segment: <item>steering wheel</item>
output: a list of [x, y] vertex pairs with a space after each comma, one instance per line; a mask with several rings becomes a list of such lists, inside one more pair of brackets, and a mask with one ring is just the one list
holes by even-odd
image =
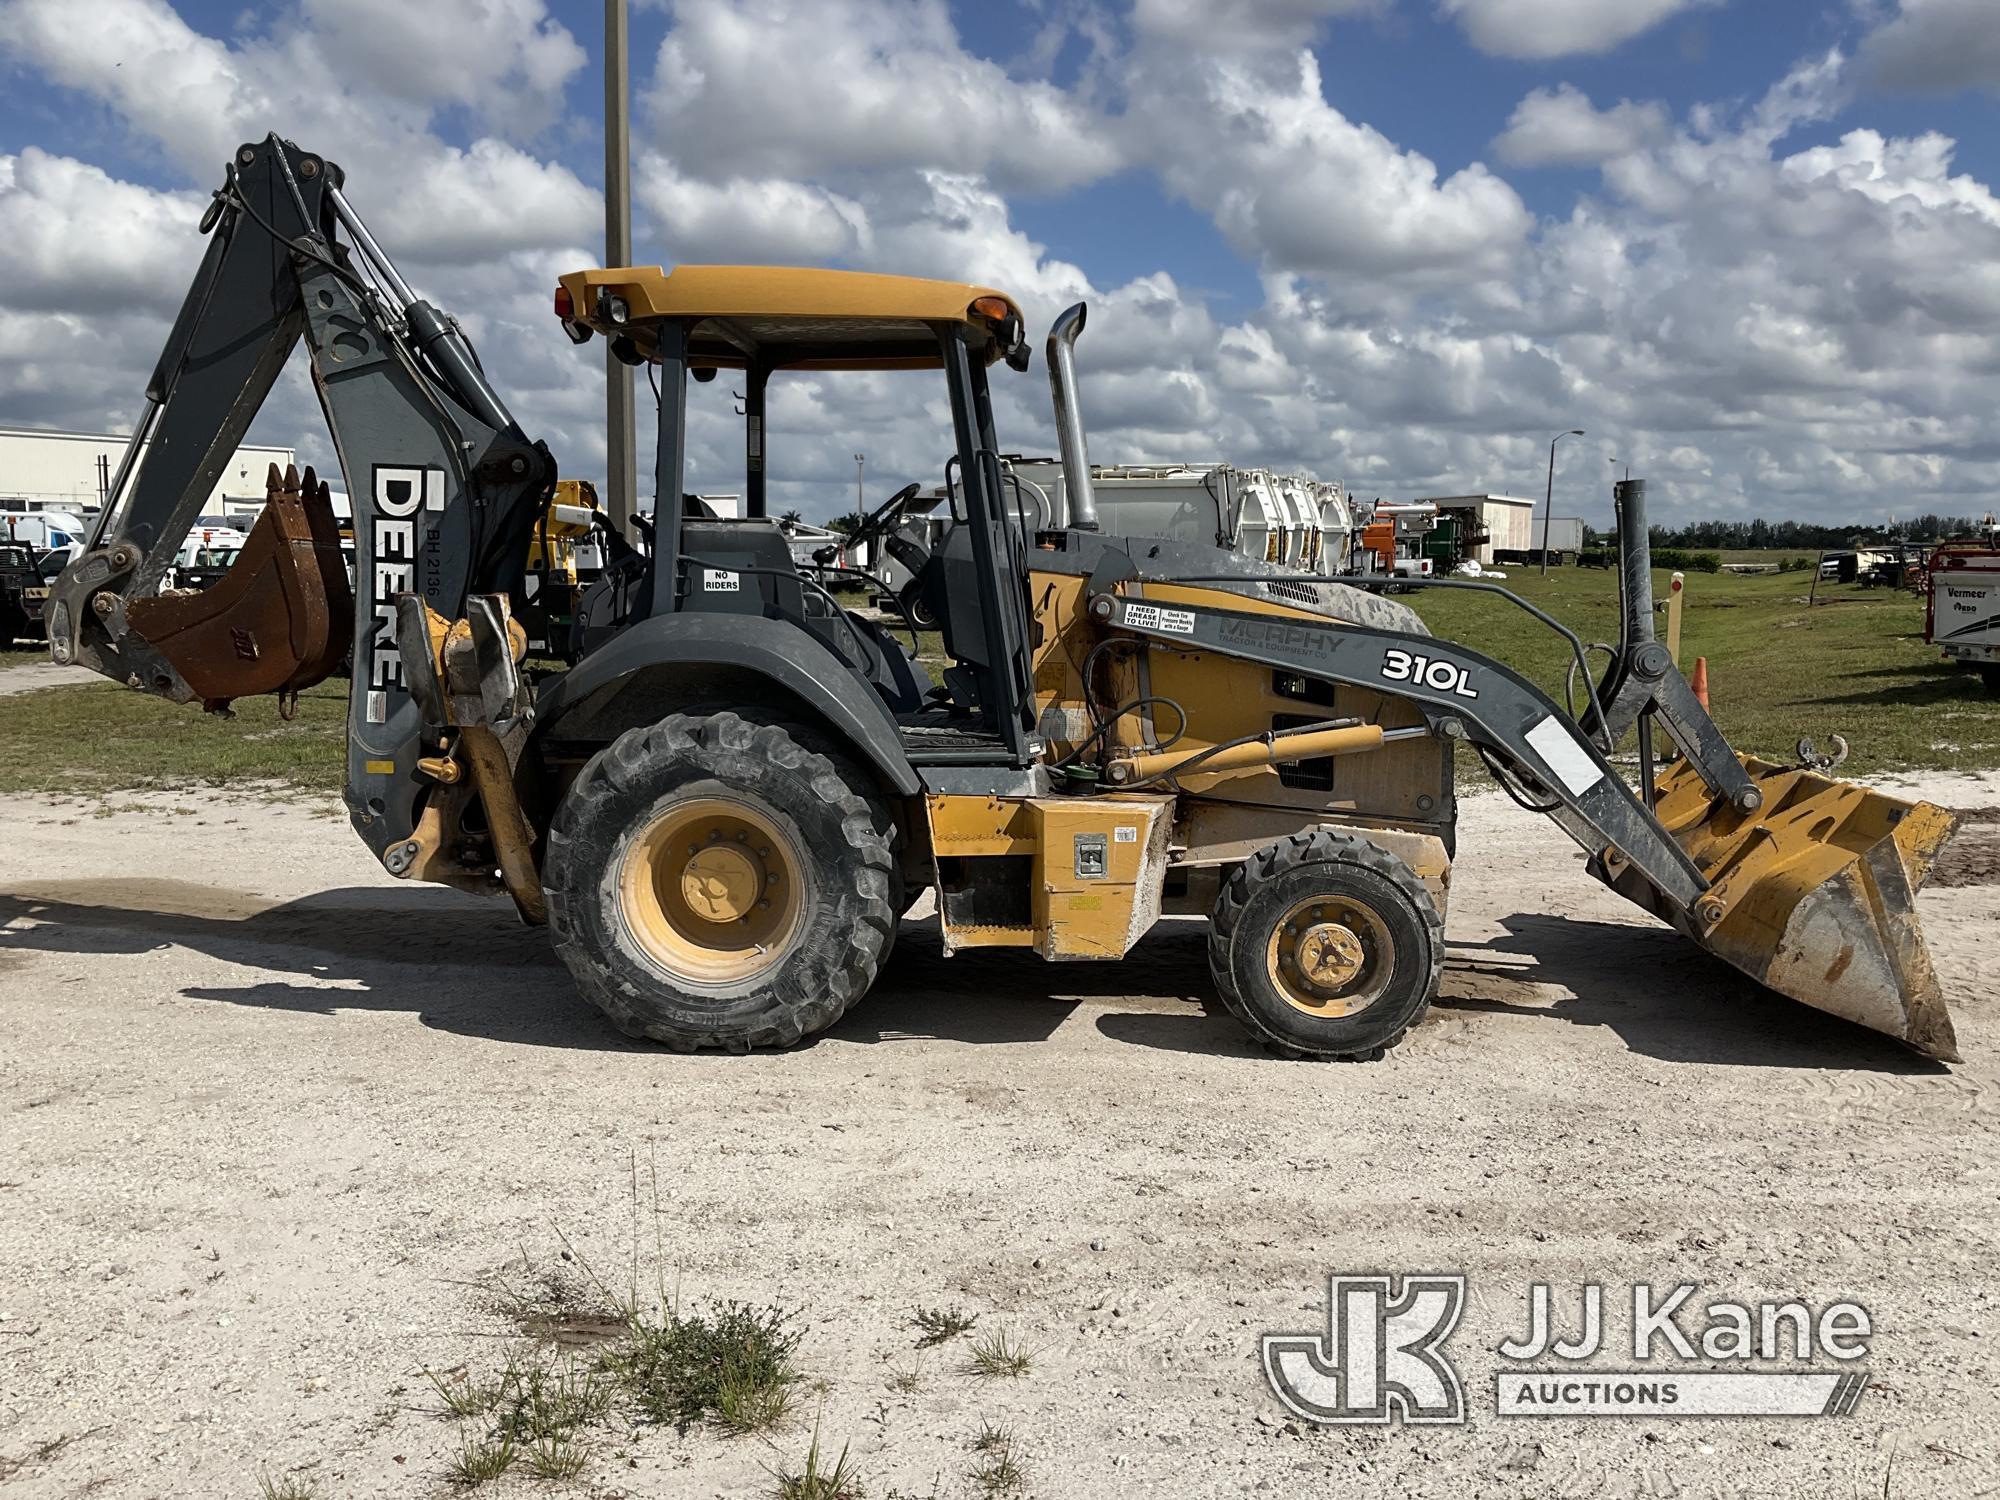
[[920, 482], [913, 482], [900, 489], [865, 519], [857, 530], [856, 535], [869, 535], [881, 529], [899, 511], [917, 497], [922, 487]]
[[[849, 542], [860, 540], [877, 534], [922, 491], [921, 482], [913, 482], [900, 489], [872, 513], [865, 517], [848, 537]], [[840, 551], [842, 543], [835, 542], [814, 552], [815, 561], [829, 564]]]

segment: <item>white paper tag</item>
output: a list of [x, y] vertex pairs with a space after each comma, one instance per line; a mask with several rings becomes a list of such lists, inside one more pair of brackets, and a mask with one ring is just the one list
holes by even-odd
[[1528, 744], [1573, 795], [1580, 795], [1603, 779], [1603, 772], [1592, 757], [1554, 716], [1546, 716], [1525, 735]]

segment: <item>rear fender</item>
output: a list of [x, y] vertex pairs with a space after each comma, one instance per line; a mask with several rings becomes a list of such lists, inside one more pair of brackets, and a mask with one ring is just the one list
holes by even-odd
[[683, 613], [644, 619], [627, 628], [545, 687], [537, 704], [535, 742], [606, 743], [626, 731], [698, 704], [771, 708], [819, 727], [846, 747], [889, 793], [914, 796], [922, 785], [901, 744], [895, 722], [871, 686], [807, 632], [788, 622], [747, 615]]

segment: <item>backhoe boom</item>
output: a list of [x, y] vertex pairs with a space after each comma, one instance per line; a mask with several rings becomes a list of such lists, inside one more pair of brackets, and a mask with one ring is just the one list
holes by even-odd
[[[243, 588], [262, 607], [168, 636], [150, 605], [173, 603], [177, 617], [200, 612], [195, 600], [153, 601], [164, 572], [301, 338], [352, 501], [353, 561], [351, 638], [353, 649], [345, 798], [355, 825], [379, 857], [410, 838], [417, 822], [424, 721], [411, 700], [396, 639], [396, 596], [414, 593], [449, 620], [461, 617], [472, 594], [521, 595], [527, 535], [556, 482], [553, 457], [523, 432], [485, 378], [471, 345], [453, 319], [414, 294], [343, 196], [344, 174], [337, 165], [274, 136], [239, 149], [202, 223], [210, 242], [147, 389], [147, 403], [89, 544], [52, 589], [48, 614], [52, 655], [161, 696], [219, 707], [272, 677], [271, 653], [293, 650], [308, 664], [329, 650], [300, 612], [315, 583], [309, 570], [339, 563], [273, 537], [254, 554], [271, 558], [272, 578]], [[329, 503], [318, 489], [293, 495], [312, 513]], [[292, 676], [293, 690], [316, 677]]]

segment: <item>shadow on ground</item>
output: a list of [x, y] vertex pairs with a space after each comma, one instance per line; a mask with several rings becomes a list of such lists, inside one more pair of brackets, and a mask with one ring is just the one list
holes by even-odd
[[[1632, 1051], [1668, 1062], [1867, 1071], [1916, 1075], [1945, 1074], [1950, 1070], [1875, 1032], [1778, 995], [1664, 927], [1590, 921], [1549, 914], [1518, 914], [1502, 920], [1504, 935], [1483, 944], [1456, 944], [1439, 1007], [1452, 1011], [1535, 1015], [1576, 1025], [1609, 1027]], [[1525, 975], [1571, 992], [1552, 1005], [1529, 1006], [1488, 992], [1485, 980], [1518, 980]], [[1533, 959], [1532, 969], [1506, 959]]]
[[[1795, 706], [1810, 707], [1818, 705], [1883, 705], [1928, 706], [1958, 702], [1974, 705], [1992, 705], [1994, 701], [1977, 674], [1948, 663], [1936, 661], [1840, 674], [1843, 680], [1869, 683], [1848, 693], [1794, 700]], [[1881, 686], [1882, 679], [1902, 679]]]
[[[186, 998], [313, 1014], [355, 1009], [414, 1013], [425, 1026], [495, 1041], [601, 1050], [639, 1050], [582, 1000], [543, 932], [519, 926], [504, 906], [433, 887], [367, 887], [333, 890], [276, 905], [251, 894], [172, 880], [131, 878], [44, 883], [20, 894], [0, 894], [0, 958], [28, 953], [136, 954], [179, 945], [229, 963], [297, 978], [183, 988]], [[1435, 1015], [1505, 1014], [1562, 1024], [1608, 1027], [1634, 1052], [1672, 1062], [1920, 1073], [1944, 1070], [1867, 1031], [1775, 996], [1666, 929], [1523, 913], [1504, 920], [1505, 935], [1482, 944], [1453, 943]], [[1094, 1028], [1110, 1041], [1165, 1050], [1225, 1056], [1263, 1055], [1216, 1000], [1208, 974], [1206, 922], [1165, 919], [1120, 963], [1049, 964], [1027, 951], [989, 950], [946, 958], [936, 931], [912, 919], [872, 995], [824, 1035], [853, 1043], [885, 1044], [925, 1038], [972, 1043], [1032, 1043], [1047, 1040], [1082, 1002], [1102, 1008]]]

